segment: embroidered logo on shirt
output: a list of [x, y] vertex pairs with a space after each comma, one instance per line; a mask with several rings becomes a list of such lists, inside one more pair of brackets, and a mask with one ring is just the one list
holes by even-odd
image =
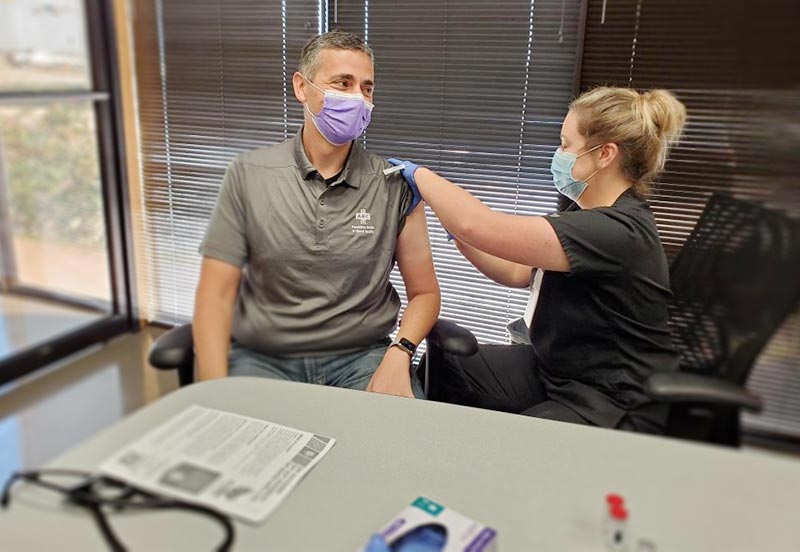
[[375, 226], [366, 224], [371, 220], [371, 214], [365, 210], [367, 209], [362, 208], [355, 216], [358, 223], [351, 226], [353, 234], [374, 234]]
[[356, 215], [355, 217], [359, 223], [363, 225], [364, 224], [371, 219], [371, 214], [367, 212], [363, 207]]

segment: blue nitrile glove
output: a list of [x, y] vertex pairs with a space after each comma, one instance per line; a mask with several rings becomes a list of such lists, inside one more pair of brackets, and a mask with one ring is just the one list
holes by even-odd
[[383, 537], [377, 534], [373, 535], [371, 539], [365, 548], [363, 552], [440, 552], [444, 548], [447, 539], [445, 530], [443, 528], [428, 526], [423, 526], [415, 529], [402, 537], [396, 542], [389, 547]]
[[395, 159], [396, 158], [390, 158], [386, 160], [394, 166], [405, 164], [405, 168], [403, 169], [401, 174], [411, 188], [413, 195], [412, 203], [406, 212], [406, 215], [410, 214], [422, 199], [415, 180], [414, 179], [414, 173], [419, 167], [411, 161]]
[[391, 552], [391, 550], [387, 544], [382, 536], [378, 534], [374, 534], [366, 546], [363, 552]]

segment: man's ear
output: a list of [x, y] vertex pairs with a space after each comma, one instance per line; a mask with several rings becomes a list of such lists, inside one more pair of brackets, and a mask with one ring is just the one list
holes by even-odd
[[306, 85], [305, 80], [300, 72], [295, 72], [292, 78], [293, 88], [296, 99], [302, 103], [304, 103], [307, 101], [306, 92]]

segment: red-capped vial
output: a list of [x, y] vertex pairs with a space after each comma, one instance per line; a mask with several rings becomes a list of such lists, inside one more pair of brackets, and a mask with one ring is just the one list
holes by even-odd
[[606, 496], [606, 502], [610, 507], [617, 506], [624, 506], [624, 498], [617, 494], [611, 493]]
[[626, 552], [628, 548], [627, 525], [629, 513], [622, 503], [613, 504], [609, 503], [605, 522], [606, 550], [609, 552]]
[[616, 520], [621, 521], [627, 521], [629, 514], [627, 510], [623, 506], [612, 506], [609, 510], [610, 517]]

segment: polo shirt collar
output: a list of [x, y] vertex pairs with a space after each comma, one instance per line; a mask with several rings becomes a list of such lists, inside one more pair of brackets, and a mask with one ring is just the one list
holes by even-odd
[[[333, 185], [341, 183], [345, 184], [353, 188], [360, 188], [363, 176], [363, 171], [365, 152], [358, 143], [354, 141], [345, 163], [343, 170], [340, 176]], [[310, 161], [307, 156], [303, 145], [302, 138], [303, 127], [302, 126], [293, 139], [293, 152], [296, 164], [304, 180], [308, 180], [317, 170]]]

